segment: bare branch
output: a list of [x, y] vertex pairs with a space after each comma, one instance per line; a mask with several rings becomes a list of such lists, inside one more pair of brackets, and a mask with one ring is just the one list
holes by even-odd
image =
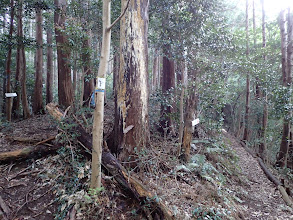
[[115, 24], [119, 21], [120, 21], [120, 20], [124, 15], [125, 14], [129, 4], [130, 0], [128, 0], [127, 4], [123, 11], [120, 15], [107, 29], [107, 31], [111, 30]]

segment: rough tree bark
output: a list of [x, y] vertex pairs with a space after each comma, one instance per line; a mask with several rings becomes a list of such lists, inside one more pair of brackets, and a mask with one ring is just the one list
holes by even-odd
[[36, 65], [35, 82], [34, 91], [33, 106], [33, 110], [34, 114], [44, 113], [43, 102], [42, 89], [43, 87], [42, 83], [43, 67], [43, 44], [42, 19], [42, 11], [40, 8], [36, 8], [36, 39], [37, 43], [36, 58]]
[[[10, 43], [9, 45], [6, 63], [6, 91], [7, 93], [11, 93], [11, 63], [12, 47]], [[10, 7], [11, 12], [10, 16], [10, 20], [9, 37], [11, 40], [13, 32], [14, 14], [14, 0], [11, 0]], [[10, 121], [11, 121], [12, 105], [12, 98], [7, 98], [6, 103], [6, 112], [7, 120]]]
[[47, 27], [47, 73], [46, 92], [46, 102], [47, 104], [53, 101], [53, 50], [52, 46], [53, 40], [53, 35], [51, 27]]
[[70, 55], [70, 50], [68, 46], [67, 47], [68, 41], [67, 37], [64, 32], [65, 28], [66, 16], [67, 0], [54, 0], [55, 7], [56, 7], [54, 15], [55, 29], [56, 40], [57, 46], [57, 52], [58, 74], [58, 93], [59, 105], [66, 107], [72, 105], [73, 101], [73, 90], [71, 78], [71, 72], [69, 63]]
[[[149, 139], [148, 106], [148, 82], [147, 78], [148, 74], [147, 38], [148, 20], [148, 0], [130, 0], [129, 5], [124, 17], [121, 19], [120, 30], [120, 67], [118, 81], [117, 108], [115, 119], [117, 122], [115, 125], [115, 137], [118, 142], [116, 142], [121, 153], [118, 157], [123, 161], [129, 161], [128, 165], [132, 167], [136, 166], [137, 162], [138, 154], [143, 147], [145, 147]], [[122, 0], [121, 2], [122, 8], [126, 7], [128, 0]]]

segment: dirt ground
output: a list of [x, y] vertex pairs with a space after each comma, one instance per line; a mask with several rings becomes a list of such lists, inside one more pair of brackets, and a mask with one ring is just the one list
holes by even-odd
[[[175, 153], [175, 140], [167, 140], [153, 139], [152, 152], [146, 152], [142, 162], [146, 165], [142, 171], [134, 175], [140, 180], [165, 203], [175, 215], [175, 219], [198, 219], [191, 215], [199, 205], [216, 207], [220, 210], [227, 210], [231, 213], [230, 217], [225, 217], [221, 219], [236, 219], [279, 220], [293, 219], [292, 209], [286, 206], [279, 192], [264, 174], [255, 158], [245, 151], [233, 136], [225, 133], [224, 140], [236, 154], [238, 158], [237, 168], [238, 172], [237, 177], [227, 176], [227, 185], [221, 186], [205, 180], [195, 173], [177, 169], [177, 173], [172, 172], [179, 165], [177, 160], [170, 160], [170, 155]], [[0, 165], [0, 219], [19, 220], [27, 219], [31, 220], [36, 219], [54, 219], [56, 213], [60, 212], [60, 203], [57, 199], [61, 196], [60, 192], [64, 191], [66, 179], [70, 182], [70, 163], [65, 164], [57, 153], [40, 158], [35, 158], [19, 161], [14, 161]], [[10, 151], [27, 147], [57, 135], [58, 131], [55, 122], [47, 115], [42, 115], [27, 120], [9, 124], [0, 129], [0, 152]], [[127, 197], [110, 176], [103, 175], [103, 184], [106, 190], [100, 199], [104, 205], [99, 208], [88, 207], [91, 213], [99, 213], [100, 219], [144, 219], [139, 213], [138, 208]], [[87, 215], [79, 215], [70, 209], [63, 219], [74, 219], [69, 216], [75, 214], [78, 219], [92, 219]], [[86, 175], [76, 182], [80, 184], [88, 181]], [[228, 204], [224, 198], [234, 197]], [[89, 167], [91, 162], [87, 162], [85, 166]], [[60, 182], [60, 177], [63, 177], [64, 182]], [[49, 145], [53, 143], [49, 141], [45, 143]], [[76, 189], [81, 186], [73, 185]], [[75, 194], [82, 193], [82, 189]], [[224, 194], [219, 195], [219, 191]]]
[[236, 192], [238, 197], [241, 198], [241, 207], [245, 214], [245, 219], [258, 220], [282, 220], [293, 219], [293, 213], [292, 208], [286, 206], [284, 201], [281, 195], [272, 182], [270, 182], [259, 165], [257, 160], [250, 155], [239, 143], [232, 135], [226, 134], [226, 138], [227, 138], [231, 141], [233, 148], [238, 156], [239, 160], [239, 166], [242, 171], [241, 175], [244, 182], [244, 184], [236, 184], [231, 187], [234, 192]]

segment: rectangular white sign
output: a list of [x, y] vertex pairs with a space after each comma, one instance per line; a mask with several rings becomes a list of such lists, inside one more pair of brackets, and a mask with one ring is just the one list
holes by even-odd
[[104, 78], [96, 78], [98, 79], [97, 82], [96, 88], [99, 89], [104, 90], [106, 85], [106, 79]]
[[5, 96], [6, 98], [17, 97], [17, 94], [15, 93], [5, 93]]

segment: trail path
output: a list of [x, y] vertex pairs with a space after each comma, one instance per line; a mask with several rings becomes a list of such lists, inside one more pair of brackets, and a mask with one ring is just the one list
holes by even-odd
[[237, 196], [244, 202], [242, 208], [245, 215], [245, 219], [258, 220], [282, 220], [293, 219], [293, 214], [292, 209], [286, 206], [279, 192], [274, 185], [274, 184], [269, 181], [260, 167], [257, 160], [250, 155], [235, 139], [235, 138], [228, 134], [225, 135], [229, 138], [232, 142], [233, 147], [239, 159], [239, 166], [242, 171], [241, 177], [245, 182], [245, 184], [238, 184], [234, 185], [234, 192], [237, 192]]

